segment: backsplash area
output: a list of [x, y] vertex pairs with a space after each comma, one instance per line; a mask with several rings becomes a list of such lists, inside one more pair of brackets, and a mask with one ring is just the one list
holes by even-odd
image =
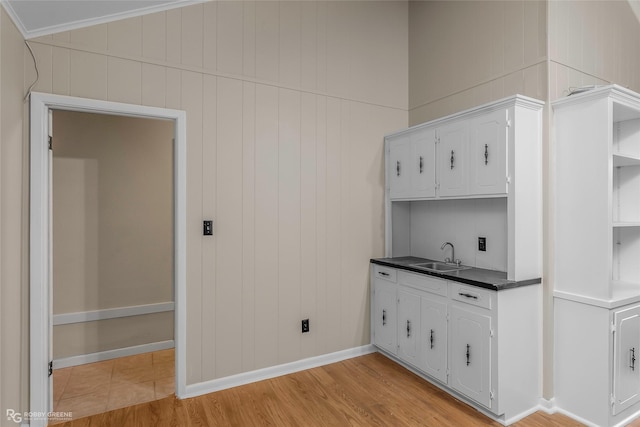
[[[438, 260], [451, 256], [451, 250], [448, 246], [444, 250], [440, 249], [444, 242], [451, 242], [455, 247], [455, 256], [465, 265], [507, 272], [507, 198], [492, 198], [487, 199], [444, 200], [416, 201], [410, 202], [410, 253], [414, 256]], [[478, 237], [486, 237], [486, 252], [478, 251]]]

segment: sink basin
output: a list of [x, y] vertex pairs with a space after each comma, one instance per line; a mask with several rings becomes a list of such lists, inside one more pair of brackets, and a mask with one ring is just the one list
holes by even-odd
[[410, 265], [414, 267], [432, 271], [441, 272], [446, 272], [457, 271], [467, 269], [471, 267], [459, 266], [453, 264], [441, 262], [427, 262], [425, 263], [420, 263]]

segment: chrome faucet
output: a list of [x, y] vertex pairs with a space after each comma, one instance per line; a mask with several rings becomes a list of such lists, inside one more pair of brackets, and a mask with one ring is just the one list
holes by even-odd
[[460, 266], [461, 262], [461, 260], [455, 258], [455, 250], [454, 245], [450, 242], [446, 242], [442, 244], [441, 249], [442, 250], [444, 250], [447, 245], [451, 246], [451, 258], [445, 258], [444, 262], [449, 263], [454, 263], [458, 266]]

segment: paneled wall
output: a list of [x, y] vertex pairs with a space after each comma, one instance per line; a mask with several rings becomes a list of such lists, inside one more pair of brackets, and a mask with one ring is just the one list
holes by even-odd
[[4, 416], [6, 409], [13, 409], [17, 411], [27, 410], [28, 379], [28, 290], [26, 269], [28, 264], [25, 254], [28, 249], [23, 243], [28, 239], [28, 207], [24, 204], [28, 195], [28, 184], [20, 185], [29, 169], [23, 162], [28, 156], [28, 151], [23, 144], [23, 114], [27, 111], [23, 102], [23, 84], [24, 72], [22, 60], [24, 52], [23, 38], [6, 13], [0, 7], [0, 407], [4, 413], [0, 420], [0, 425], [16, 425]]
[[[187, 383], [190, 384], [369, 343], [368, 307], [368, 259], [383, 254], [384, 223], [383, 196], [383, 134], [406, 126], [408, 90], [407, 3], [400, 2], [213, 2], [55, 35], [32, 41], [40, 72], [37, 91], [187, 110], [188, 147], [187, 208]], [[201, 237], [202, 219], [214, 219], [214, 237]], [[26, 84], [35, 76], [30, 58], [25, 56]], [[311, 333], [300, 335], [300, 319], [310, 318]]]
[[417, 124], [518, 93], [540, 99], [546, 99], [547, 87], [547, 44], [546, 25], [547, 1], [516, 0], [510, 1], [409, 1], [409, 120], [411, 125]]
[[615, 83], [636, 91], [640, 91], [640, 25], [636, 16], [627, 1], [550, 1], [549, 6], [549, 73], [550, 101], [567, 95], [570, 88], [588, 85], [603, 85]]

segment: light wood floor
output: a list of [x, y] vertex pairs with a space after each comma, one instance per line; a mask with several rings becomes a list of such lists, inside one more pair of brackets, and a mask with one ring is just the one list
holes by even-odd
[[[160, 426], [299, 426], [500, 426], [487, 417], [428, 383], [380, 354], [375, 353], [333, 364], [189, 399], [178, 400], [174, 396], [60, 424], [61, 427], [120, 426], [153, 427]], [[560, 414], [550, 415], [538, 412], [515, 424], [518, 427], [580, 426], [582, 425]]]
[[[53, 376], [54, 412], [72, 413], [73, 419], [80, 418], [163, 398], [174, 395], [175, 389], [174, 349], [169, 349], [65, 368], [54, 370]], [[50, 424], [57, 423], [53, 420]]]

